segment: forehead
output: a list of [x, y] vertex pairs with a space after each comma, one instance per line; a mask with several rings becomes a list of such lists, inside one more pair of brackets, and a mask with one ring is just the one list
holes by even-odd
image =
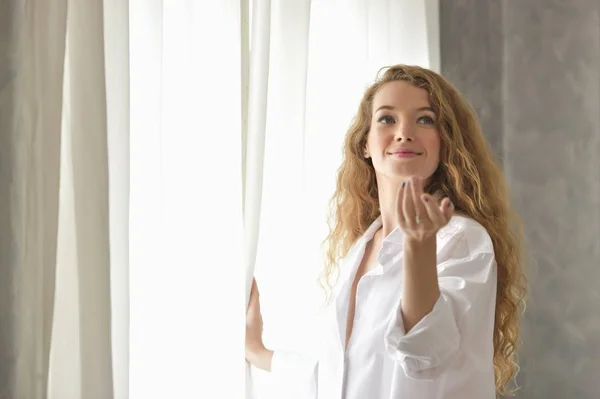
[[375, 95], [373, 101], [373, 109], [376, 109], [381, 106], [385, 105], [392, 106], [399, 109], [404, 109], [417, 108], [425, 106], [430, 106], [429, 93], [424, 89], [415, 86], [405, 81], [392, 81], [384, 84]]

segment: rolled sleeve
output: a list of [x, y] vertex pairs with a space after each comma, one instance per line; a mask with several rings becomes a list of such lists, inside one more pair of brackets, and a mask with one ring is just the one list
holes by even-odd
[[406, 334], [403, 323], [400, 302], [391, 320], [385, 335], [385, 347], [388, 354], [402, 365], [405, 373], [409, 378], [425, 380], [434, 380], [442, 374], [460, 349], [466, 336], [477, 333], [476, 329], [482, 323], [493, 319], [494, 306], [495, 301], [488, 297], [496, 294], [496, 264], [491, 243], [487, 235], [483, 239], [470, 243], [471, 251], [458, 250], [438, 266], [438, 281], [440, 289], [440, 295], [431, 312], [424, 317]]
[[386, 350], [391, 357], [400, 362], [407, 376], [416, 379], [434, 379], [437, 375], [440, 368], [458, 350], [460, 343], [460, 334], [448, 299], [442, 293], [436, 302], [431, 312], [421, 319], [409, 332], [405, 333], [400, 307], [392, 319], [385, 337]]

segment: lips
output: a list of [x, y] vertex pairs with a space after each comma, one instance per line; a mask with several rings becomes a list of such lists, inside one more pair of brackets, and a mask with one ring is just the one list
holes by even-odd
[[424, 153], [410, 150], [399, 150], [391, 153], [390, 154], [390, 155], [401, 156], [416, 156], [421, 155]]

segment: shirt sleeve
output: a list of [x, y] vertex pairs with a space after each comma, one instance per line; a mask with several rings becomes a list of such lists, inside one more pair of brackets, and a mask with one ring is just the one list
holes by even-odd
[[278, 396], [292, 399], [317, 399], [318, 381], [318, 362], [310, 357], [298, 353], [285, 351], [276, 350], [273, 354], [271, 365], [271, 371], [274, 381], [277, 386], [277, 390], [281, 394]]
[[496, 265], [491, 240], [485, 231], [474, 234], [462, 234], [455, 238], [447, 258], [437, 265], [440, 295], [431, 312], [424, 317], [406, 334], [401, 314], [401, 301], [388, 327], [385, 337], [385, 347], [390, 356], [400, 362], [407, 376], [414, 379], [433, 380], [441, 375], [461, 346], [461, 339], [470, 334], [482, 323], [493, 323], [496, 289]]

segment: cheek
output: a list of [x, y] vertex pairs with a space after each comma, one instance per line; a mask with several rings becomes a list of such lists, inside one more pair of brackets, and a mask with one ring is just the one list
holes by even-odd
[[430, 156], [434, 156], [435, 158], [439, 158], [441, 143], [440, 136], [438, 132], [433, 133], [432, 131], [432, 134], [427, 136], [422, 142], [427, 152]]
[[383, 150], [388, 147], [388, 143], [386, 143], [386, 139], [385, 135], [379, 134], [376, 132], [372, 132], [368, 137], [367, 142], [368, 148], [370, 149], [372, 157], [380, 157]]

